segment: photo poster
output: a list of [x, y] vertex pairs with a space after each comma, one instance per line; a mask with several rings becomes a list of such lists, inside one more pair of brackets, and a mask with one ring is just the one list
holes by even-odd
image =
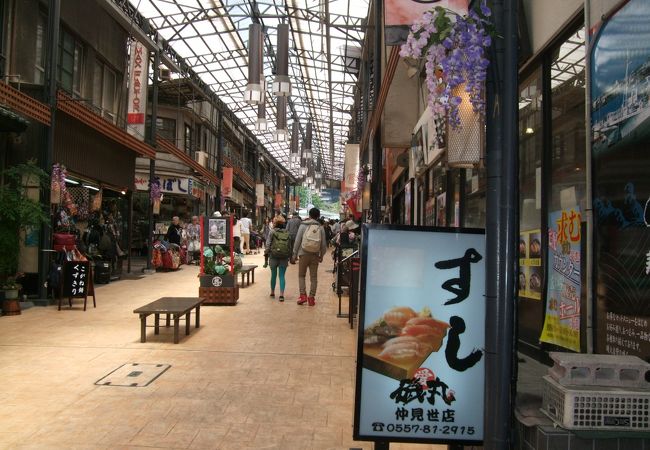
[[518, 248], [519, 256], [519, 297], [527, 298], [535, 300], [541, 300], [542, 296], [543, 273], [541, 265], [541, 230], [535, 229], [536, 230], [520, 231], [520, 239]]
[[483, 230], [464, 229], [458, 230], [434, 228], [381, 225], [362, 225], [362, 261], [355, 401], [354, 440], [384, 440], [392, 442], [451, 443], [470, 445], [480, 444], [483, 438], [484, 409], [485, 283], [485, 235]]
[[436, 225], [440, 227], [444, 227], [447, 225], [446, 206], [446, 193], [440, 193], [436, 198]]
[[630, 0], [612, 12], [593, 36], [590, 61], [591, 87], [591, 127], [593, 172], [594, 252], [598, 256], [594, 261], [595, 284], [598, 295], [596, 305], [596, 353], [615, 355], [633, 355], [646, 359], [650, 353], [650, 235], [650, 155], [648, 148], [650, 133], [650, 107], [647, 78], [650, 63], [650, 2], [646, 0]]
[[549, 214], [548, 232], [547, 299], [544, 324], [540, 340], [572, 350], [580, 353], [581, 277], [581, 210], [577, 207], [555, 211]]
[[407, 181], [404, 188], [405, 196], [404, 194], [405, 202], [405, 207], [404, 212], [405, 210], [404, 225], [411, 225], [412, 221], [412, 214], [413, 194], [412, 190], [413, 184], [413, 179]]
[[391, 46], [396, 45], [400, 45], [406, 41], [410, 27], [422, 14], [436, 6], [447, 8], [461, 15], [466, 14], [468, 9], [469, 0], [437, 0], [433, 1], [411, 0], [384, 0], [384, 7], [385, 39], [385, 44]]

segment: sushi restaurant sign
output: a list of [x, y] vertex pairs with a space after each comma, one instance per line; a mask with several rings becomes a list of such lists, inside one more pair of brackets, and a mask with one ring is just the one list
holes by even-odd
[[480, 444], [483, 439], [485, 291], [485, 236], [483, 230], [454, 230], [450, 229], [375, 225], [364, 225], [362, 232], [362, 263], [354, 431], [354, 439], [375, 441], [471, 444]]

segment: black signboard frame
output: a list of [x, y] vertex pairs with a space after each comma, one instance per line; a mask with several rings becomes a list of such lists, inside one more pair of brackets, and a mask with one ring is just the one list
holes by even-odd
[[[353, 434], [354, 440], [375, 442], [376, 448], [388, 448], [389, 442], [402, 443], [437, 444], [446, 444], [450, 446], [483, 446], [483, 440], [457, 440], [411, 438], [398, 436], [388, 436], [384, 437], [360, 434], [362, 375], [363, 363], [364, 330], [366, 303], [366, 289], [368, 261], [368, 242], [367, 235], [369, 231], [376, 230], [429, 232], [440, 232], [458, 234], [468, 234], [485, 235], [485, 230], [476, 228], [434, 227], [403, 225], [373, 224], [362, 224], [361, 253], [360, 257], [361, 263], [359, 278], [359, 293], [357, 349], [354, 403]], [[486, 404], [483, 409], [488, 409]]]
[[[70, 309], [72, 306], [72, 298], [84, 298], [84, 306], [83, 310], [86, 311], [88, 295], [92, 296], [93, 300], [93, 307], [96, 307], [96, 301], [94, 288], [93, 273], [91, 261], [66, 261], [62, 268], [63, 275], [60, 290], [58, 309], [60, 312], [61, 308], [62, 298], [67, 296]], [[84, 281], [86, 281], [85, 288], [83, 294], [79, 293], [73, 293], [73, 288], [72, 284], [73, 280], [73, 266], [82, 266], [86, 268]]]
[[[205, 261], [203, 251], [204, 248], [209, 246], [212, 247], [217, 245], [226, 247], [229, 249], [230, 261], [230, 270], [231, 274], [234, 274], [234, 246], [233, 223], [233, 216], [222, 216], [218, 217], [204, 216], [200, 216], [201, 238], [200, 267], [200, 275], [204, 274]], [[225, 243], [210, 243], [210, 221], [214, 220], [219, 221], [225, 221], [226, 225], [225, 236]]]

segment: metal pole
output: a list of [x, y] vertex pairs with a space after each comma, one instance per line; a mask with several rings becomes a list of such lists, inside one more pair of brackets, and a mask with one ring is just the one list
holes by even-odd
[[[372, 168], [371, 201], [372, 223], [381, 223], [382, 187], [382, 158], [381, 123], [374, 132], [374, 136], [372, 148]], [[373, 71], [374, 79], [374, 96], [373, 107], [376, 114], [382, 79], [382, 38], [383, 0], [375, 0], [374, 7], [374, 20], [375, 24], [374, 37]]]
[[[48, 12], [47, 75], [46, 98], [51, 110], [51, 120], [50, 125], [46, 132], [46, 143], [40, 166], [46, 173], [51, 174], [54, 154], [54, 139], [56, 112], [57, 79], [60, 21], [60, 0], [50, 0]], [[41, 251], [39, 255], [39, 299], [47, 300], [47, 290], [46, 284], [49, 271], [49, 252], [42, 251], [51, 249], [51, 226], [48, 222], [41, 226], [40, 237]], [[50, 188], [42, 188], [41, 193], [41, 203], [50, 206]]]
[[[224, 127], [223, 112], [224, 111], [220, 110], [217, 125], [217, 175], [220, 180], [224, 179], [223, 178], [222, 170], [223, 168], [223, 131]], [[223, 207], [221, 200], [221, 187], [219, 184], [216, 188], [216, 194], [218, 205], [216, 209], [220, 211]]]
[[[158, 92], [158, 74], [160, 63], [160, 50], [154, 52], [153, 70], [151, 112], [150, 131], [150, 139], [149, 144], [155, 148], [156, 147], [157, 127]], [[148, 228], [147, 247], [147, 257], [146, 270], [149, 271], [153, 270], [152, 265], [153, 235], [154, 237], [154, 223], [153, 202], [149, 194]], [[150, 187], [155, 178], [155, 158], [151, 158], [149, 165], [149, 175]], [[151, 186], [149, 192], [151, 192]]]
[[334, 120], [333, 107], [334, 109], [332, 82], [332, 70], [331, 41], [330, 26], [329, 1], [324, 1], [325, 15], [326, 46], [327, 58], [328, 77], [329, 95], [329, 127], [330, 125], [329, 134], [329, 146], [331, 166], [331, 175], [334, 176], [335, 170], [334, 159]]
[[585, 183], [586, 187], [585, 196], [585, 212], [586, 232], [585, 253], [586, 275], [586, 353], [594, 353], [593, 330], [594, 290], [593, 280], [594, 266], [593, 255], [593, 184], [592, 161], [591, 104], [591, 77], [590, 73], [591, 57], [591, 40], [589, 32], [591, 28], [591, 0], [585, 0], [584, 12], [585, 22], [585, 96], [586, 100], [585, 105], [586, 150], [585, 163]]
[[486, 233], [486, 374], [485, 411], [491, 412], [485, 415], [484, 448], [488, 450], [510, 449], [512, 445], [512, 407], [514, 402], [513, 379], [513, 360], [516, 356], [514, 334], [516, 280], [518, 267], [515, 250], [518, 234], [518, 121], [517, 98], [518, 81], [517, 60], [517, 0], [494, 0], [493, 13], [497, 33], [504, 38], [494, 40], [495, 51], [492, 60], [493, 68], [489, 71], [487, 89], [487, 159], [488, 179]]

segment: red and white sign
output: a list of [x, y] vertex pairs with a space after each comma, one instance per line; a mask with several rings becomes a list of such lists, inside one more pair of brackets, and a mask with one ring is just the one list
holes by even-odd
[[233, 193], [233, 167], [223, 167], [223, 174], [221, 186], [222, 194], [223, 197], [232, 197]]
[[144, 140], [145, 132], [145, 121], [147, 105], [147, 94], [149, 54], [147, 49], [141, 42], [134, 40], [131, 44], [130, 48], [129, 67], [129, 83], [127, 113], [127, 132], [141, 140]]

